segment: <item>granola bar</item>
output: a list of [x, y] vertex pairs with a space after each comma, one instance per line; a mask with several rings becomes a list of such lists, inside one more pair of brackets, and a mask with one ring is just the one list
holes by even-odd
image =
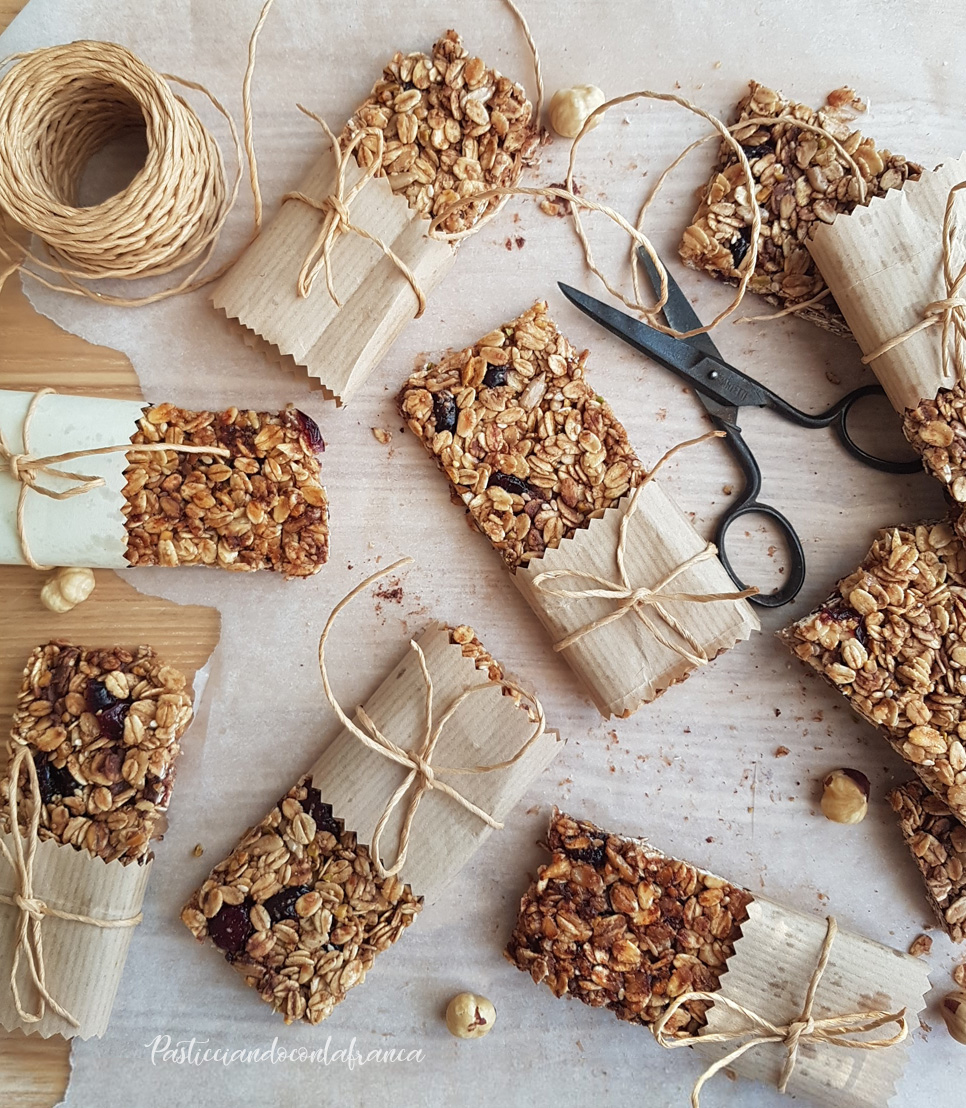
[[[782, 309], [817, 297], [827, 288], [804, 243], [816, 221], [830, 223], [837, 214], [851, 212], [859, 202], [859, 184], [850, 166], [824, 136], [784, 122], [761, 124], [750, 122], [732, 131], [747, 155], [757, 187], [756, 196], [762, 215], [758, 261], [749, 288]], [[750, 243], [751, 205], [743, 172], [731, 148], [722, 142], [717, 165], [679, 249], [685, 264], [735, 284]], [[919, 177], [923, 168], [885, 150], [877, 150], [873, 140], [850, 128], [853, 112], [865, 108], [849, 88], [830, 93], [824, 108], [815, 111], [755, 82], [749, 82], [749, 92], [737, 105], [736, 122], [785, 114], [825, 130], [841, 143], [859, 168], [866, 186], [867, 200]], [[831, 295], [820, 302], [800, 311], [801, 316], [836, 334], [851, 334]]]
[[232, 570], [272, 569], [294, 578], [317, 573], [328, 557], [327, 498], [320, 480], [319, 455], [325, 447], [315, 422], [294, 408], [273, 414], [232, 408], [222, 413], [186, 411], [168, 403], [147, 409], [130, 441], [134, 444], [166, 442], [229, 448], [232, 456], [132, 450], [127, 456], [124, 514], [127, 537], [126, 561], [135, 566], [213, 565]]
[[475, 526], [487, 536], [512, 571], [582, 529], [642, 481], [645, 471], [610, 407], [584, 380], [587, 352], [579, 353], [550, 319], [546, 302], [539, 302], [521, 316], [489, 334], [474, 345], [418, 370], [408, 379], [399, 397], [399, 406], [410, 427], [449, 479], [454, 496], [464, 503]]
[[[133, 652], [121, 648], [87, 649], [56, 641], [34, 649], [26, 666], [7, 752], [11, 760], [22, 746], [30, 749], [37, 771], [42, 802], [38, 836], [85, 850], [106, 862], [144, 860], [149, 854], [151, 841], [160, 838], [159, 825], [169, 803], [181, 738], [191, 718], [192, 709], [183, 674], [161, 662], [150, 648], [143, 645]], [[27, 773], [21, 773], [18, 800], [21, 827], [25, 827], [34, 809]], [[0, 782], [0, 824], [9, 831], [9, 760]]]
[[840, 581], [833, 596], [816, 611], [779, 634], [796, 655], [838, 688], [859, 715], [880, 728], [895, 750], [910, 763], [925, 784], [961, 818], [966, 817], [966, 712], [964, 708], [966, 681], [966, 547], [947, 522], [895, 527], [878, 533], [869, 553], [857, 570]]
[[[538, 122], [523, 88], [468, 54], [459, 35], [450, 29], [434, 46], [431, 53], [395, 54], [369, 96], [349, 120], [341, 136], [343, 148], [364, 128], [377, 128], [382, 134], [384, 145], [378, 176], [386, 176], [394, 193], [404, 195], [410, 208], [427, 219], [437, 215], [460, 199], [491, 188], [515, 186], [525, 166], [532, 165], [541, 136]], [[499, 202], [493, 199], [467, 205], [440, 224], [445, 232], [458, 232], [472, 228]], [[369, 133], [356, 149], [357, 161], [366, 169], [378, 155], [378, 137]]]
[[[593, 1007], [607, 1007], [620, 1019], [646, 1025], [656, 1022], [671, 999], [691, 991], [716, 991], [753, 897], [747, 892], [688, 864], [665, 856], [642, 841], [618, 836], [554, 810], [547, 843], [553, 859], [538, 870], [537, 878], [521, 901], [521, 911], [505, 953], [509, 960], [539, 983], [545, 981], [555, 996], [571, 995]], [[709, 1003], [697, 1000], [683, 1005], [668, 1024], [669, 1031], [693, 1031], [704, 1025]]]
[[966, 390], [960, 382], [949, 389], [942, 389], [933, 400], [921, 400], [915, 409], [906, 409], [903, 418], [903, 430], [906, 437], [921, 456], [926, 471], [941, 482], [957, 506], [957, 512], [954, 525], [960, 537], [966, 537], [966, 521], [962, 512], [966, 504]]
[[896, 788], [889, 793], [889, 800], [898, 817], [903, 838], [913, 855], [924, 879], [928, 899], [944, 931], [957, 943], [966, 939], [966, 828], [940, 799], [932, 794], [921, 782], [914, 780]]

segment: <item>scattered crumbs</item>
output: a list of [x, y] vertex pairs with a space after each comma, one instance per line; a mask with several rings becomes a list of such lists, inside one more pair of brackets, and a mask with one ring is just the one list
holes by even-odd
[[812, 722], [820, 723], [823, 722], [823, 711], [818, 711], [812, 718]]
[[820, 891], [817, 894], [817, 899], [822, 902], [827, 902], [829, 899], [828, 895]]
[[717, 61], [713, 63], [713, 69], [716, 69], [714, 70], [720, 69], [722, 65], [722, 61]]
[[681, 89], [682, 87], [679, 81], [675, 81], [674, 86], [675, 89]]
[[837, 385], [841, 384], [841, 379], [836, 374], [831, 371], [826, 371], [825, 374], [827, 380], [831, 383]]
[[203, 844], [197, 843], [194, 847], [192, 851], [192, 856], [197, 858], [202, 856], [204, 852]]
[[572, 779], [568, 777], [558, 782], [558, 787], [561, 787], [565, 785], [572, 784]]
[[917, 958], [926, 956], [931, 952], [933, 941], [931, 937], [924, 934], [920, 934], [913, 940], [908, 949], [908, 953]]
[[618, 736], [615, 730], [611, 730], [607, 732], [610, 741], [609, 745], [614, 745], [618, 744]]
[[774, 751], [774, 756], [777, 758], [782, 758], [789, 755], [790, 751], [785, 745], [781, 745]]
[[519, 212], [514, 212], [513, 217], [513, 223], [519, 223], [520, 219], [520, 215]]
[[387, 445], [391, 442], [392, 436], [392, 432], [386, 429], [378, 427], [372, 427], [371, 432], [374, 438], [382, 445]]
[[347, 569], [348, 571], [352, 571], [354, 567], [351, 563], [347, 563]]
[[526, 814], [529, 815], [534, 815], [539, 813], [540, 809], [540, 805], [534, 805], [527, 809]]
[[932, 1026], [920, 1017], [919, 1020], [919, 1024], [922, 1031], [927, 1034], [932, 1031]]
[[774, 710], [775, 717], [777, 718], [781, 716], [781, 709], [776, 707]]
[[375, 591], [375, 596], [382, 600], [393, 603], [401, 603], [403, 598], [403, 590], [399, 578], [393, 578]]
[[773, 558], [777, 550], [777, 546], [772, 544], [768, 546], [767, 550], [767, 554], [769, 558]]
[[517, 249], [522, 249], [524, 246], [526, 241], [524, 237], [520, 236], [516, 236], [514, 240]]
[[728, 1079], [735, 1083], [738, 1079], [738, 1074], [735, 1070], [730, 1067], [725, 1067], [723, 1071]]
[[715, 842], [715, 840], [713, 836], [707, 836], [705, 841], [710, 844]]
[[616, 774], [616, 766], [612, 764], [611, 763], [608, 767], [610, 773], [612, 774]]
[[733, 485], [727, 484], [722, 487], [722, 493], [727, 496], [731, 496], [733, 493]]
[[657, 413], [656, 417], [657, 421], [661, 422], [665, 421], [667, 416], [668, 412], [666, 408], [660, 408]]

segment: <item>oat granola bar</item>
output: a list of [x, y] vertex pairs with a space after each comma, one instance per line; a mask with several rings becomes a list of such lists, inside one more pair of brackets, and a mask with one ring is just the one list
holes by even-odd
[[[387, 177], [393, 192], [405, 196], [409, 207], [428, 219], [441, 213], [459, 199], [496, 187], [515, 186], [525, 166], [532, 165], [541, 136], [538, 122], [523, 88], [468, 54], [459, 35], [450, 29], [434, 46], [431, 53], [395, 54], [369, 96], [348, 121], [341, 137], [343, 147], [364, 128], [375, 128], [382, 132], [384, 146], [378, 175]], [[440, 225], [445, 232], [457, 232], [472, 228], [498, 202], [492, 199], [466, 205]], [[378, 152], [378, 138], [372, 133], [363, 139], [355, 154], [363, 169], [371, 165]]]
[[[554, 810], [546, 843], [553, 859], [539, 868], [536, 879], [522, 899], [519, 917], [506, 950], [506, 957], [538, 983], [545, 981], [555, 996], [571, 995], [593, 1007], [606, 1007], [622, 1020], [647, 1025], [656, 1022], [671, 999], [691, 991], [716, 991], [753, 897], [746, 891], [659, 852], [641, 840], [621, 837]], [[696, 1001], [683, 1005], [668, 1024], [671, 1031], [692, 1031], [704, 1025], [708, 1002]]]
[[880, 728], [896, 751], [911, 764], [924, 783], [961, 818], [966, 817], [966, 709], [966, 547], [947, 522], [895, 527], [879, 532], [868, 554], [857, 570], [840, 581], [834, 594], [816, 611], [779, 634], [796, 655], [837, 687], [859, 715]]
[[595, 393], [584, 377], [587, 352], [579, 353], [553, 323], [546, 302], [538, 302], [522, 316], [485, 336], [476, 344], [422, 368], [408, 379], [399, 397], [399, 406], [410, 427], [449, 479], [454, 495], [465, 504], [475, 526], [487, 536], [512, 571], [582, 529], [642, 481], [645, 471], [609, 405]]
[[[149, 647], [90, 649], [53, 641], [31, 652], [14, 715], [5, 771], [0, 781], [0, 824], [9, 831], [9, 762], [23, 746], [29, 748], [36, 766], [42, 803], [38, 838], [72, 845], [108, 862], [118, 859], [125, 863], [146, 858], [169, 803], [182, 736], [193, 714], [184, 675], [161, 662]], [[21, 773], [18, 801], [21, 827], [26, 827], [34, 804], [26, 772]]]
[[957, 943], [966, 939], [966, 827], [939, 798], [933, 795], [920, 781], [914, 780], [892, 790], [888, 796], [893, 809], [898, 815], [901, 832], [923, 876], [928, 899], [944, 931]]
[[957, 507], [954, 525], [960, 537], [966, 537], [966, 519], [963, 514], [966, 507], [966, 389], [960, 382], [951, 388], [940, 390], [934, 399], [920, 401], [916, 407], [906, 410], [903, 417], [903, 430], [906, 438], [921, 456], [926, 471], [942, 483]]
[[291, 408], [277, 414], [233, 409], [222, 412], [188, 411], [166, 403], [145, 410], [131, 444], [166, 442], [229, 448], [230, 456], [131, 450], [124, 475], [127, 481], [123, 491], [128, 563], [140, 566], [212, 565], [231, 570], [272, 569], [293, 578], [317, 573], [328, 557], [327, 497], [320, 481], [319, 455], [325, 448], [317, 426], [306, 414]]
[[[817, 297], [826, 287], [804, 243], [817, 223], [832, 221], [837, 214], [851, 212], [859, 201], [859, 185], [849, 165], [825, 137], [784, 122], [761, 124], [750, 122], [732, 132], [747, 155], [757, 187], [756, 198], [763, 214], [757, 266], [749, 288], [782, 309]], [[735, 284], [750, 243], [751, 209], [744, 174], [730, 147], [722, 143], [718, 163], [708, 185], [702, 192], [700, 205], [683, 237], [679, 253], [686, 264]], [[874, 141], [850, 127], [853, 111], [864, 107], [849, 88], [830, 93], [826, 105], [817, 112], [753, 81], [747, 94], [738, 104], [735, 122], [784, 114], [823, 128], [842, 144], [860, 169], [869, 200], [920, 176], [922, 168], [886, 150], [877, 150]], [[819, 303], [802, 310], [799, 314], [836, 334], [851, 334], [831, 295]]]

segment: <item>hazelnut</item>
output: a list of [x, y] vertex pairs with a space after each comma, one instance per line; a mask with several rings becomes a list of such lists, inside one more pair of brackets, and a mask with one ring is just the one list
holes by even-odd
[[821, 803], [822, 812], [830, 821], [846, 824], [854, 824], [862, 821], [867, 814], [870, 791], [870, 780], [859, 771], [844, 768], [835, 770], [826, 776], [823, 782], [823, 793]]
[[72, 609], [89, 597], [95, 587], [95, 578], [91, 569], [76, 567], [65, 567], [57, 570], [43, 585], [40, 592], [40, 599], [44, 606], [54, 612], [63, 613]]
[[451, 999], [446, 1010], [446, 1025], [451, 1034], [458, 1038], [481, 1038], [489, 1032], [495, 1021], [495, 1008], [487, 998], [469, 993], [461, 993]]
[[[552, 97], [549, 108], [551, 126], [555, 132], [566, 138], [575, 138], [580, 132], [585, 122], [592, 112], [605, 102], [605, 94], [594, 85], [581, 85], [557, 91]], [[590, 129], [596, 128], [599, 117], [592, 124]]]
[[940, 1010], [949, 1032], [953, 1039], [962, 1044], [966, 1045], [966, 992], [955, 992], [946, 995], [940, 1003]]

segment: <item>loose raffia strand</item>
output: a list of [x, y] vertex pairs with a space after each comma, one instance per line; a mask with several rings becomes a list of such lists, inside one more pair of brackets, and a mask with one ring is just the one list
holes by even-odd
[[[41, 399], [56, 392], [51, 388], [45, 388], [34, 394], [28, 406], [21, 432], [24, 453], [16, 453], [6, 439], [0, 427], [0, 472], [8, 472], [12, 478], [20, 483], [15, 522], [24, 560], [33, 570], [43, 571], [55, 568], [38, 563], [31, 553], [25, 527], [25, 509], [27, 493], [32, 490], [51, 499], [61, 501], [85, 494], [105, 484], [104, 478], [76, 473], [55, 468], [60, 464], [78, 459], [120, 452], [173, 452], [229, 457], [231, 451], [227, 448], [168, 443], [124, 444], [76, 450], [54, 455], [42, 456], [31, 455], [29, 447], [29, 434], [31, 422]], [[38, 483], [38, 477], [43, 474], [78, 482], [75, 486], [59, 491]]]
[[[8, 805], [13, 851], [0, 837], [0, 855], [8, 864], [15, 875], [18, 891], [12, 895], [0, 894], [0, 902], [15, 907], [20, 914], [9, 979], [10, 988], [17, 1014], [22, 1022], [28, 1024], [42, 1022], [48, 1007], [72, 1026], [79, 1027], [79, 1021], [53, 998], [47, 984], [43, 950], [42, 925], [45, 918], [50, 917], [103, 929], [133, 928], [143, 920], [140, 912], [131, 917], [114, 920], [103, 919], [53, 908], [35, 895], [33, 887], [33, 865], [39, 838], [39, 822], [43, 803], [35, 761], [29, 748], [22, 746], [14, 757], [9, 772]], [[39, 998], [34, 1012], [24, 1009], [17, 978], [22, 955], [26, 961], [30, 976]], [[18, 816], [18, 800], [20, 773], [25, 766], [30, 787], [31, 809], [25, 835], [21, 834]]]
[[921, 319], [914, 325], [890, 339], [862, 359], [863, 364], [869, 364], [903, 343], [917, 333], [937, 325], [942, 326], [941, 339], [942, 371], [944, 378], [954, 378], [966, 373], [966, 300], [962, 290], [966, 282], [966, 262], [956, 275], [953, 270], [952, 256], [957, 232], [954, 209], [957, 194], [966, 188], [966, 181], [962, 181], [951, 188], [948, 194], [944, 215], [942, 235], [943, 269], [946, 297], [925, 306]]
[[[708, 664], [709, 658], [693, 635], [664, 606], [667, 602], [704, 603], [741, 600], [758, 593], [757, 587], [729, 593], [670, 593], [663, 591], [681, 575], [702, 562], [715, 557], [718, 549], [711, 543], [668, 573], [653, 586], [632, 586], [628, 579], [625, 562], [628, 527], [637, 510], [638, 500], [644, 489], [665, 463], [679, 451], [723, 436], [723, 432], [715, 430], [694, 439], [677, 444], [663, 455], [632, 494], [621, 520], [616, 555], [619, 578], [616, 582], [584, 570], [561, 569], [542, 572], [533, 579], [533, 586], [546, 594], [564, 599], [601, 599], [614, 601], [617, 605], [611, 612], [586, 624], [552, 645], [558, 653], [573, 645], [585, 636], [633, 612], [658, 642], [696, 666]], [[570, 577], [595, 582], [600, 587], [567, 590], [548, 587], [547, 582]], [[678, 641], [666, 636], [650, 617], [646, 608], [651, 608], [678, 635]]]
[[[741, 1042], [734, 1050], [711, 1064], [698, 1079], [693, 1088], [690, 1099], [692, 1108], [700, 1108], [700, 1092], [708, 1081], [751, 1049], [770, 1043], [782, 1044], [787, 1051], [777, 1086], [780, 1093], [785, 1093], [797, 1062], [799, 1047], [805, 1044], [832, 1045], [844, 1048], [870, 1051], [888, 1048], [903, 1041], [909, 1032], [904, 1008], [894, 1013], [876, 1010], [838, 1015], [816, 1019], [811, 1014], [818, 988], [828, 963], [837, 930], [836, 918], [828, 916], [825, 938], [807, 990], [801, 1014], [786, 1025], [776, 1025], [759, 1014], [722, 994], [702, 991], [688, 992], [674, 998], [654, 1026], [653, 1033], [659, 1045], [667, 1049], [703, 1043]], [[682, 1005], [696, 1000], [723, 1006], [745, 1018], [750, 1026], [740, 1030], [682, 1035], [670, 1038], [665, 1030], [669, 1021]], [[898, 1028], [895, 1034], [887, 1038], [870, 1040], [851, 1037], [878, 1029], [894, 1022]]]
[[[340, 612], [374, 582], [413, 562], [413, 558], [405, 557], [370, 576], [349, 592], [332, 610], [319, 641], [319, 666], [325, 695], [342, 725], [372, 751], [408, 769], [407, 776], [390, 798], [374, 830], [369, 844], [375, 869], [380, 877], [394, 876], [402, 870], [407, 857], [413, 821], [423, 794], [434, 789], [440, 791], [493, 829], [502, 829], [503, 825], [452, 787], [439, 779], [438, 774], [479, 774], [505, 770], [518, 762], [545, 731], [545, 713], [538, 698], [509, 681], [489, 682], [466, 689], [455, 698], [438, 720], [434, 720], [434, 688], [423, 651], [415, 641], [409, 643], [417, 655], [426, 687], [425, 700], [426, 717], [422, 741], [414, 751], [404, 749], [382, 734], [362, 708], [356, 709], [362, 728], [347, 716], [332, 691], [325, 662], [325, 647], [328, 636]], [[503, 762], [484, 766], [462, 767], [442, 767], [432, 765], [432, 757], [439, 739], [446, 725], [463, 703], [473, 695], [494, 688], [505, 688], [530, 703], [537, 717], [533, 734], [511, 758]], [[383, 865], [379, 844], [381, 836], [393, 813], [412, 788], [400, 832], [395, 862], [388, 868]]]

